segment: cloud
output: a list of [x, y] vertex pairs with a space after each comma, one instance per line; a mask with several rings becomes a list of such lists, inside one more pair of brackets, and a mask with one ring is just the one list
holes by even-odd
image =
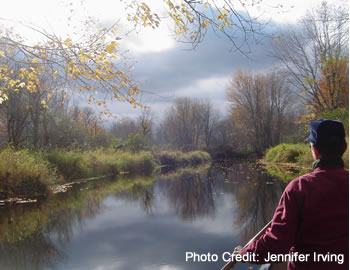
[[[252, 52], [247, 56], [235, 51], [231, 50], [232, 44], [225, 38], [217, 35], [209, 30], [204, 41], [194, 50], [188, 50], [191, 48], [189, 44], [183, 44], [179, 43], [173, 48], [159, 52], [145, 53], [137, 56], [137, 61], [132, 77], [138, 81], [140, 87], [144, 92], [142, 100], [145, 104], [150, 106], [156, 115], [162, 115], [169, 105], [174, 101], [176, 97], [185, 96], [203, 99], [208, 99], [212, 101], [214, 105], [224, 112], [226, 107], [221, 104], [227, 104], [225, 97], [225, 92], [230, 79], [234, 72], [239, 68], [243, 69], [262, 70], [266, 69], [274, 62], [268, 55], [268, 39], [264, 40], [261, 44], [255, 44], [253, 40], [248, 40], [248, 45], [252, 47]], [[275, 28], [270, 26], [269, 31]]]

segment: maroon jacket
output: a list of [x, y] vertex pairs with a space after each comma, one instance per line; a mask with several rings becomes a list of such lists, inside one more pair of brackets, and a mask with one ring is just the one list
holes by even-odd
[[[247, 247], [242, 250], [241, 254], [252, 252], [258, 255], [259, 262], [264, 264], [263, 258], [267, 258], [268, 252], [271, 254], [287, 254], [290, 252], [298, 252], [304, 254], [310, 254], [307, 262], [294, 261], [289, 263], [288, 269], [307, 269], [311, 270], [334, 269], [349, 269], [348, 247], [349, 227], [349, 172], [342, 167], [328, 166], [324, 166], [316, 169], [311, 173], [295, 179], [289, 183], [282, 195], [279, 203], [274, 214], [271, 226], [260, 240], [255, 240]], [[339, 254], [344, 254], [344, 263], [342, 264], [333, 261], [332, 263], [314, 261], [314, 253], [327, 255], [329, 252], [336, 255], [330, 256], [333, 258]]]

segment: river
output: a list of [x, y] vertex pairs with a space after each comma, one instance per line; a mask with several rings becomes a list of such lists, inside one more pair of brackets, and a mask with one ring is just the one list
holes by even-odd
[[[39, 200], [36, 204], [20, 205], [8, 205], [0, 208], [0, 269], [37, 269], [82, 270], [143, 269], [147, 270], [219, 269], [223, 266], [222, 253], [231, 251], [236, 245], [242, 245], [270, 220], [285, 185], [282, 181], [268, 174], [261, 165], [252, 162], [229, 163], [216, 163], [210, 167], [180, 170], [163, 175], [148, 178], [126, 176], [115, 179], [100, 179], [73, 186], [70, 190]], [[186, 263], [186, 251], [189, 258], [191, 254], [211, 254], [211, 262], [194, 262], [190, 258]], [[237, 264], [236, 269], [248, 269], [248, 264]]]

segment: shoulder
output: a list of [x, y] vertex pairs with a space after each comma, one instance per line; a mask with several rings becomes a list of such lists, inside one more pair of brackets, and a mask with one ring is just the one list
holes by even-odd
[[349, 180], [349, 172], [343, 168], [325, 169], [317, 168], [312, 172], [301, 176], [291, 181], [285, 188], [285, 192], [290, 193], [303, 193], [309, 190], [317, 188], [321, 188], [325, 185], [329, 186], [331, 182], [335, 183], [335, 182], [349, 185], [348, 184]]
[[290, 192], [296, 192], [304, 190], [307, 186], [313, 182], [316, 176], [314, 172], [312, 172], [298, 177], [293, 180], [286, 186], [285, 191]]

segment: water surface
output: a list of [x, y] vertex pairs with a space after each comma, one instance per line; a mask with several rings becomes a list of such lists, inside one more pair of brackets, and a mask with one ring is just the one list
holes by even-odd
[[[59, 194], [33, 205], [7, 206], [0, 209], [0, 255], [1, 269], [54, 269], [75, 270], [144, 269], [148, 270], [159, 269], [219, 269], [224, 263], [220, 256], [226, 251], [231, 251], [237, 245], [242, 245], [270, 220], [284, 186], [281, 181], [269, 175], [261, 166], [254, 163], [237, 163], [228, 165], [218, 164], [210, 168], [185, 170], [174, 172], [167, 175], [147, 178], [136, 177], [97, 180], [75, 186], [68, 192]], [[198, 254], [217, 254], [220, 259], [216, 262], [185, 262], [185, 252], [194, 252]], [[239, 264], [234, 269], [248, 269], [247, 264]]]

